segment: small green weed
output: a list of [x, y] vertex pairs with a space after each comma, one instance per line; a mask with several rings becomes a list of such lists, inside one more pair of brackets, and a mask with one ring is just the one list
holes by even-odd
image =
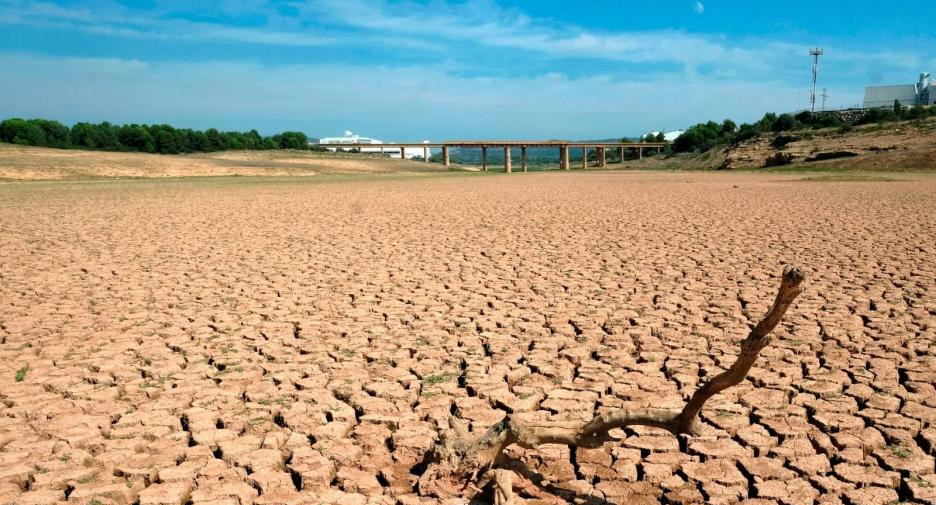
[[442, 373], [444, 374], [432, 375], [428, 376], [423, 380], [423, 384], [428, 385], [432, 385], [447, 382], [456, 376], [454, 373]]
[[909, 449], [900, 446], [896, 444], [891, 444], [886, 446], [894, 455], [902, 459], [906, 459], [910, 457], [912, 453]]

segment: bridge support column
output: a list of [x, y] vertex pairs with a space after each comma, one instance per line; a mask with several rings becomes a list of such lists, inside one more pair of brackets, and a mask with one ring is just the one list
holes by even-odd
[[527, 146], [521, 146], [521, 160], [522, 170], [523, 172], [527, 172]]
[[443, 166], [448, 167], [450, 166], [450, 164], [449, 147], [444, 145], [442, 147], [442, 158]]
[[561, 146], [560, 149], [560, 168], [563, 170], [570, 170], [569, 153], [569, 146]]
[[638, 159], [642, 159], [642, 147], [637, 147], [637, 151]]
[[624, 164], [625, 147], [620, 147], [619, 150], [620, 160], [620, 164]]
[[487, 147], [483, 145], [482, 150], [482, 171], [487, 172]]
[[384, 147], [381, 146], [380, 149], [380, 153], [382, 158], [384, 155]]
[[428, 163], [429, 161], [429, 151], [428, 147], [424, 147], [423, 149], [424, 159], [424, 163]]
[[598, 166], [603, 168], [606, 164], [606, 149], [605, 147], [602, 147], [598, 148]]
[[512, 173], [512, 168], [511, 151], [510, 147], [504, 146], [504, 163], [505, 173]]
[[588, 168], [587, 159], [587, 148], [583, 147], [582, 150], [582, 156], [581, 167], [582, 169], [586, 169]]
[[400, 149], [400, 155], [401, 159], [405, 160], [406, 159], [405, 154], [405, 147], [401, 146]]

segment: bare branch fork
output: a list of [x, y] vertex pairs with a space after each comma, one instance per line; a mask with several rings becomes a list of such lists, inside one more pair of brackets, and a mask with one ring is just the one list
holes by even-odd
[[562, 422], [532, 421], [511, 415], [492, 427], [481, 437], [472, 441], [456, 423], [450, 421], [451, 429], [441, 432], [439, 443], [429, 455], [429, 464], [419, 481], [419, 494], [444, 498], [472, 495], [488, 482], [493, 482], [495, 504], [502, 505], [513, 503], [512, 472], [499, 468], [504, 462], [504, 449], [513, 444], [529, 449], [545, 444], [562, 444], [573, 447], [595, 448], [612, 439], [609, 435], [610, 430], [627, 426], [642, 425], [663, 429], [675, 435], [699, 435], [698, 414], [709, 398], [743, 381], [763, 348], [771, 342], [770, 334], [804, 287], [805, 274], [801, 268], [788, 266], [784, 270], [780, 286], [774, 303], [761, 320], [741, 343], [738, 357], [731, 367], [700, 387], [681, 410], [667, 409], [616, 410], [599, 415], [587, 422]]

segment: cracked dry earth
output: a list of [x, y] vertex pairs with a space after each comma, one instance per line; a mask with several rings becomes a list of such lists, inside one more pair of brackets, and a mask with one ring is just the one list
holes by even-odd
[[905, 182], [801, 182], [790, 176], [721, 174], [548, 173], [506, 176], [449, 176], [327, 183], [289, 180], [238, 180], [0, 185], [0, 503], [30, 505], [66, 502], [87, 505], [396, 504], [437, 503], [414, 488], [426, 454], [450, 416], [478, 434], [510, 412], [572, 421], [620, 407], [679, 407], [700, 383], [734, 361], [738, 342], [772, 302], [783, 263], [799, 263], [811, 269], [809, 286], [788, 314], [746, 382], [712, 399], [703, 411], [704, 435], [680, 440], [653, 428], [628, 429], [600, 449], [571, 451], [562, 445], [510, 451], [549, 482], [556, 500], [602, 503], [884, 504], [899, 501], [936, 504], [936, 176], [913, 175]]

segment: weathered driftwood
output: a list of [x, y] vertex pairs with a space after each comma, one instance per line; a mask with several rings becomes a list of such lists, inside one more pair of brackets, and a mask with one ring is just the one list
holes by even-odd
[[675, 435], [697, 435], [699, 431], [698, 415], [707, 400], [716, 394], [743, 381], [763, 348], [771, 341], [770, 335], [794, 300], [803, 291], [805, 273], [799, 267], [786, 267], [774, 304], [741, 344], [738, 358], [731, 367], [700, 387], [681, 410], [667, 409], [616, 410], [599, 415], [588, 422], [561, 422], [531, 421], [511, 414], [492, 427], [480, 438], [473, 440], [454, 422], [450, 422], [450, 429], [441, 433], [440, 441], [429, 455], [429, 464], [419, 480], [419, 491], [422, 495], [442, 498], [463, 497], [475, 494], [487, 483], [493, 484], [494, 500], [497, 505], [507, 505], [513, 501], [513, 473], [501, 467], [505, 464], [504, 449], [514, 444], [531, 449], [543, 444], [564, 444], [572, 447], [595, 448], [612, 439], [608, 434], [613, 429], [636, 425], [648, 426], [663, 429]]

